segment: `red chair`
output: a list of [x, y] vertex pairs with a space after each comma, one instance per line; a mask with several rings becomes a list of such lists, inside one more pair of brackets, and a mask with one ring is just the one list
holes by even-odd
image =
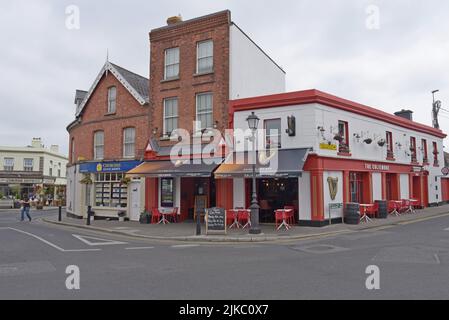
[[238, 210], [238, 223], [244, 227], [242, 228], [245, 228], [251, 226], [250, 217], [250, 215], [248, 211], [246, 210]]
[[395, 200], [389, 200], [387, 204], [388, 208], [388, 213], [391, 214], [399, 215], [399, 210], [398, 212], [397, 204]]
[[227, 226], [229, 226], [233, 224], [235, 220], [235, 218], [236, 210], [230, 209], [228, 210], [226, 210], [226, 222]]
[[284, 206], [284, 209], [287, 210], [291, 209], [291, 211], [287, 213], [287, 223], [291, 225], [295, 224], [295, 207], [293, 206]]
[[162, 218], [162, 214], [160, 212], [158, 208], [152, 208], [152, 212], [151, 223], [153, 224], [157, 224], [160, 220]]
[[274, 211], [275, 213], [275, 228], [278, 229], [278, 227], [282, 224], [284, 217], [284, 212], [282, 211], [276, 210]]
[[177, 223], [178, 221], [178, 208], [176, 207], [174, 207], [172, 212], [170, 214], [166, 214], [166, 216], [170, 218], [172, 220], [171, 222]]
[[376, 217], [379, 209], [379, 207], [378, 203], [375, 203], [374, 205], [370, 207], [366, 207], [365, 210], [365, 214], [369, 217]]

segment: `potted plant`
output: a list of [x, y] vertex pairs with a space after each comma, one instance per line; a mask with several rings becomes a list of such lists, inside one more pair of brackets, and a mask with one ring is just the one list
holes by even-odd
[[151, 222], [151, 214], [147, 211], [143, 211], [140, 216], [139, 222], [142, 224], [150, 224]]
[[381, 147], [383, 147], [386, 143], [385, 139], [382, 139], [378, 141], [378, 145]]

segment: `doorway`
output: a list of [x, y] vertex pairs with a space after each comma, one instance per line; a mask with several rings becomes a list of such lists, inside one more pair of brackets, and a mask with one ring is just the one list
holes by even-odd
[[194, 213], [195, 197], [203, 195], [207, 197], [207, 201], [208, 207], [216, 207], [216, 196], [215, 180], [210, 177], [182, 177], [181, 180], [181, 219], [183, 220], [187, 219], [193, 221], [194, 217]]

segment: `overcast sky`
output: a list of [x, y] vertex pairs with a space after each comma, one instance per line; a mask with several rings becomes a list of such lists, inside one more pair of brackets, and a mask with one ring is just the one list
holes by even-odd
[[[59, 144], [65, 154], [68, 149], [68, 134], [65, 127], [74, 119], [75, 107], [73, 103], [76, 88], [88, 90], [105, 61], [107, 48], [112, 62], [145, 76], [149, 74], [149, 48], [148, 33], [151, 29], [165, 25], [167, 16], [181, 14], [185, 20], [225, 9], [231, 9], [233, 20], [287, 72], [287, 91], [315, 88], [390, 112], [406, 108], [413, 109], [415, 121], [431, 125], [431, 90], [441, 89], [437, 96], [443, 103], [443, 108], [449, 109], [449, 2], [445, 0], [368, 0], [294, 0], [290, 1], [234, 0], [127, 1], [1, 0], [0, 7], [0, 145], [28, 145], [32, 137], [42, 137], [46, 145]], [[66, 27], [66, 9], [67, 5], [77, 5], [80, 11], [80, 28], [71, 30]], [[449, 133], [449, 111], [440, 118], [441, 129]], [[379, 26], [373, 9], [372, 4], [379, 8]]]

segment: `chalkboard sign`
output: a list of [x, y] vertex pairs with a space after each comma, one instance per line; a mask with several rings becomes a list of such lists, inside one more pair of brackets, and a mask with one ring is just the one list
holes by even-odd
[[195, 196], [194, 211], [194, 216], [195, 220], [198, 213], [200, 216], [204, 216], [205, 212], [206, 207], [207, 209], [208, 203], [208, 197], [204, 195], [200, 195], [202, 196]]
[[225, 233], [225, 235], [227, 231], [226, 228], [226, 212], [223, 208], [219, 208], [215, 207], [214, 208], [210, 208], [206, 210], [207, 214], [206, 215], [206, 234], [210, 231], [220, 231]]

